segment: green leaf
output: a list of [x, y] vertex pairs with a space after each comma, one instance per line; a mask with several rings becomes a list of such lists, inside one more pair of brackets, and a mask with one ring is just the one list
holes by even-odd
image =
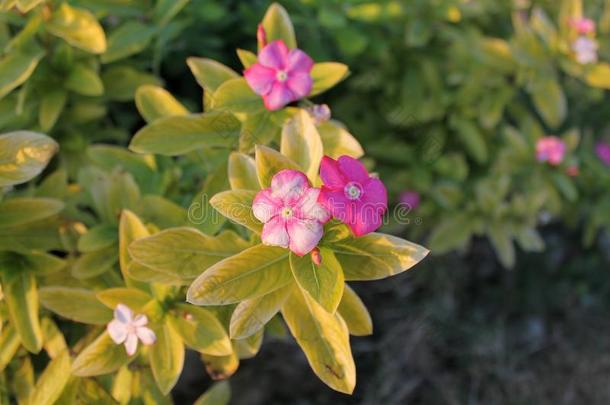
[[0, 227], [15, 226], [33, 222], [56, 215], [63, 210], [64, 204], [59, 200], [47, 198], [14, 198], [0, 202]]
[[258, 179], [262, 188], [266, 188], [270, 187], [273, 176], [284, 169], [300, 170], [297, 164], [287, 157], [278, 152], [273, 149], [263, 146], [256, 146], [255, 151], [255, 159]]
[[154, 85], [161, 86], [160, 80], [153, 75], [136, 69], [130, 66], [111, 66], [102, 73], [102, 80], [105, 90], [105, 95], [108, 99], [118, 101], [130, 101], [134, 98], [136, 90], [141, 86], [146, 85]]
[[205, 147], [229, 147], [237, 143], [241, 126], [240, 122], [232, 113], [215, 111], [202, 114], [182, 116], [171, 116], [158, 119], [138, 131], [132, 139], [129, 148], [136, 153], [151, 153], [169, 156], [181, 155]]
[[552, 173], [551, 179], [555, 185], [566, 199], [571, 202], [575, 202], [578, 198], [578, 191], [572, 180], [567, 176], [561, 173]]
[[335, 254], [342, 267], [346, 280], [372, 280], [385, 278], [406, 271], [423, 259], [429, 252], [426, 248], [402, 239], [389, 235], [377, 233], [372, 233], [361, 237], [339, 241], [329, 247]]
[[[229, 182], [233, 190], [260, 190], [260, 185], [256, 173], [256, 163], [251, 157], [242, 153], [234, 152], [229, 156], [228, 171]], [[0, 223], [2, 223], [0, 214]], [[0, 212], [1, 214], [1, 207], [0, 205]]]
[[306, 174], [312, 182], [317, 179], [321, 160], [324, 154], [322, 141], [318, 132], [309, 114], [301, 108], [296, 115], [290, 120], [284, 124], [282, 131], [281, 144], [281, 153], [297, 163]]
[[315, 63], [311, 72], [313, 83], [312, 91], [310, 92], [309, 97], [312, 97], [328, 90], [346, 78], [349, 74], [349, 68], [344, 64], [332, 62]]
[[331, 250], [324, 248], [320, 248], [320, 255], [322, 260], [320, 265], [317, 265], [312, 262], [311, 255], [307, 255], [300, 257], [290, 253], [290, 264], [292, 273], [300, 288], [308, 292], [311, 297], [315, 300], [327, 311], [331, 313], [335, 312], [343, 295], [344, 285], [344, 276], [340, 264]]
[[184, 360], [184, 344], [179, 334], [168, 324], [164, 324], [161, 329], [157, 332], [157, 341], [150, 348], [150, 361], [153, 375], [158, 387], [164, 395], [167, 395], [175, 385], [182, 371]]
[[246, 80], [240, 77], [224, 81], [213, 94], [212, 104], [212, 108], [216, 110], [229, 111], [235, 113], [255, 114], [264, 111], [263, 99], [251, 89]]
[[165, 26], [188, 4], [190, 0], [160, 0], [156, 2], [154, 12], [154, 17], [157, 22], [159, 26]]
[[130, 360], [123, 345], [117, 345], [110, 337], [105, 330], [99, 337], [82, 351], [74, 360], [72, 364], [72, 373], [79, 377], [89, 377], [113, 373], [129, 362]]
[[272, 319], [281, 308], [293, 288], [293, 284], [287, 286], [283, 287], [261, 297], [245, 300], [239, 303], [236, 307], [231, 317], [230, 326], [230, 335], [232, 339], [243, 339], [251, 336], [263, 329], [267, 323]]
[[599, 63], [594, 65], [587, 70], [585, 77], [586, 82], [591, 86], [606, 89], [610, 89], [610, 64], [604, 63]]
[[355, 386], [355, 367], [350, 348], [348, 331], [344, 321], [337, 314], [333, 315], [329, 313], [306, 293], [296, 289], [282, 306], [282, 313], [291, 333], [304, 352], [312, 369], [319, 378], [330, 387], [342, 393], [351, 394]]
[[84, 9], [72, 7], [66, 3], [62, 3], [53, 14], [45, 26], [50, 33], [61, 38], [71, 45], [90, 53], [99, 54], [106, 52], [106, 38], [103, 29], [93, 14]]
[[92, 252], [112, 246], [118, 242], [118, 231], [117, 226], [105, 224], [99, 224], [90, 229], [79, 238], [77, 246], [79, 251], [85, 253]]
[[324, 155], [328, 156], [335, 159], [343, 155], [350, 156], [357, 159], [364, 155], [364, 151], [359, 143], [354, 136], [349, 133], [346, 129], [335, 121], [329, 121], [316, 126], [323, 144]]
[[108, 271], [117, 263], [118, 259], [116, 246], [113, 245], [109, 247], [95, 251], [82, 254], [72, 265], [71, 273], [73, 277], [82, 280], [89, 279], [100, 275]]
[[104, 325], [112, 319], [112, 311], [102, 304], [96, 297], [96, 293], [90, 290], [78, 288], [55, 286], [40, 288], [39, 295], [41, 304], [49, 310], [63, 317], [79, 323], [98, 325]]
[[237, 49], [236, 51], [239, 59], [245, 69], [249, 68], [249, 67], [257, 62], [257, 56], [255, 53], [242, 49]]
[[16, 329], [23, 345], [27, 350], [33, 353], [37, 353], [42, 349], [43, 338], [38, 315], [38, 311], [39, 303], [35, 277], [33, 273], [21, 271], [17, 272], [8, 272], [4, 271], [2, 275], [2, 286], [5, 300], [8, 307], [8, 312], [11, 323]]
[[2, 330], [0, 336], [0, 372], [3, 372], [6, 367], [13, 358], [13, 357], [19, 348], [21, 343], [17, 331], [11, 324], [7, 324]]
[[104, 94], [104, 85], [97, 72], [89, 66], [82, 64], [76, 64], [69, 74], [64, 84], [66, 88], [76, 93], [86, 96], [99, 96]]
[[464, 215], [452, 215], [451, 217], [443, 219], [440, 223], [432, 232], [428, 240], [428, 243], [433, 251], [439, 254], [448, 252], [449, 250], [459, 248], [465, 246], [469, 241], [473, 233], [472, 219], [468, 216]]
[[230, 68], [222, 64], [211, 59], [192, 57], [188, 57], [187, 63], [198, 84], [206, 91], [215, 92], [224, 82], [240, 77], [237, 73]]
[[490, 225], [487, 233], [498, 257], [500, 261], [505, 268], [510, 268], [514, 267], [515, 261], [515, 250], [511, 235], [507, 227], [500, 224], [494, 224]]
[[239, 359], [234, 351], [230, 356], [213, 356], [202, 354], [202, 359], [205, 365], [206, 370], [210, 377], [215, 381], [227, 379], [233, 375], [237, 370], [239, 366]]
[[207, 270], [192, 283], [187, 293], [187, 301], [196, 305], [223, 305], [235, 303], [248, 299], [256, 298], [277, 290], [291, 282], [292, 276], [289, 268], [288, 251], [284, 249], [262, 245], [257, 245], [218, 263]]
[[242, 152], [251, 153], [254, 149], [256, 145], [266, 145], [272, 142], [279, 136], [281, 127], [276, 123], [274, 117], [275, 117], [282, 112], [272, 112], [265, 110], [255, 114], [249, 114], [243, 122], [239, 142], [239, 150]]
[[53, 255], [40, 252], [32, 251], [28, 253], [14, 253], [12, 252], [0, 254], [0, 271], [3, 271], [7, 273], [22, 273], [29, 272], [35, 275], [44, 275], [54, 273], [63, 269], [66, 265], [67, 262]]
[[101, 57], [102, 63], [110, 63], [141, 52], [146, 48], [154, 36], [156, 28], [145, 25], [138, 21], [128, 21], [110, 33], [108, 40], [108, 45], [106, 51]]
[[289, 16], [284, 7], [277, 3], [273, 3], [267, 10], [262, 21], [262, 25], [266, 33], [267, 42], [269, 43], [275, 40], [283, 40], [286, 45], [290, 48], [297, 48], [297, 43], [293, 26]]
[[133, 260], [145, 266], [164, 273], [184, 279], [194, 279], [211, 266], [224, 259], [233, 255], [246, 247], [245, 241], [239, 239], [230, 241], [225, 236], [211, 237], [191, 228], [182, 227], [165, 230], [149, 237], [137, 240], [129, 246], [129, 252]]
[[25, 131], [16, 131], [0, 135], [0, 187], [10, 186], [26, 182], [37, 176], [46, 166], [51, 158], [57, 151], [59, 147], [55, 141], [45, 135], [33, 132]]
[[252, 190], [230, 190], [214, 195], [210, 200], [210, 204], [219, 212], [224, 216], [237, 223], [244, 226], [257, 233], [261, 233], [263, 224], [255, 217], [252, 211], [252, 204], [257, 192]]
[[52, 129], [65, 107], [67, 99], [67, 92], [63, 89], [54, 89], [42, 95], [40, 102], [39, 117], [39, 124], [44, 132]]
[[451, 126], [456, 130], [460, 140], [462, 143], [467, 153], [477, 162], [481, 164], [485, 163], [488, 158], [488, 150], [484, 135], [481, 131], [473, 122], [457, 116], [452, 116], [451, 121]]
[[553, 78], [549, 78], [538, 77], [534, 81], [529, 90], [537, 110], [544, 120], [546, 124], [553, 128], [559, 127], [565, 119], [567, 114], [567, 101], [563, 90], [558, 81]]
[[223, 381], [216, 383], [203, 394], [195, 401], [194, 405], [228, 405], [230, 401], [231, 397], [231, 390], [228, 381]]
[[137, 312], [143, 309], [146, 305], [150, 303], [153, 298], [148, 294], [141, 290], [133, 288], [126, 288], [119, 287], [115, 288], [112, 288], [101, 291], [96, 294], [97, 299], [110, 309], [114, 310], [119, 304], [123, 304], [129, 307], [132, 311]]
[[40, 61], [44, 55], [44, 51], [36, 45], [30, 45], [28, 51], [20, 50], [14, 50], [10, 52], [0, 60], [0, 98], [4, 97], [27, 80], [32, 74]]
[[223, 326], [217, 318], [210, 312], [205, 309], [188, 305], [182, 304], [177, 306], [178, 315], [169, 318], [171, 324], [174, 329], [181, 337], [187, 346], [201, 353], [218, 356], [230, 355], [233, 349], [229, 338]]
[[51, 361], [45, 369], [36, 383], [34, 390], [28, 399], [30, 404], [43, 405], [52, 405], [59, 398], [71, 375], [71, 361], [69, 352], [66, 350]]
[[371, 317], [365, 305], [355, 292], [346, 284], [341, 301], [337, 310], [346, 323], [350, 334], [356, 336], [367, 336], [373, 334], [373, 326]]
[[27, 13], [37, 6], [38, 5], [46, 1], [47, 0], [17, 0], [16, 5], [18, 9], [21, 13]]
[[138, 88], [135, 95], [135, 100], [138, 110], [148, 124], [162, 117], [175, 116], [181, 116], [188, 115], [189, 111], [167, 91], [161, 87], [149, 85], [145, 85]]

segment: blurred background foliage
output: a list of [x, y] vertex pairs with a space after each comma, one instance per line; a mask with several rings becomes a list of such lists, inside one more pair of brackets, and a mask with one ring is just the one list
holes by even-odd
[[[367, 150], [366, 163], [383, 177], [395, 205], [406, 189], [421, 194], [421, 204], [387, 225], [387, 231], [405, 235], [430, 247], [435, 257], [416, 273], [358, 291], [370, 305], [384, 301], [384, 307], [373, 311], [377, 334], [354, 345], [361, 382], [353, 400], [328, 392], [307, 375], [307, 368], [299, 354], [278, 343], [279, 354], [269, 348], [237, 377], [237, 399], [254, 398], [250, 403], [280, 403], [300, 394], [305, 402], [398, 403], [409, 400], [425, 403], [506, 403], [507, 398], [527, 403], [607, 403], [610, 394], [601, 379], [585, 377], [607, 366], [608, 343], [600, 339], [608, 324], [607, 229], [610, 224], [610, 170], [595, 154], [595, 144], [610, 137], [609, 117], [610, 59], [610, 0], [538, 0], [284, 0], [304, 49], [317, 61], [336, 60], [350, 65], [351, 77], [323, 98]], [[255, 29], [270, 1], [189, 0], [4, 0], [0, 2], [0, 131], [31, 130], [47, 133], [60, 144], [60, 153], [40, 179], [10, 192], [11, 197], [61, 198], [66, 206], [61, 218], [36, 218], [30, 223], [0, 227], [4, 250], [19, 250], [17, 235], [37, 235], [42, 251], [67, 250], [76, 262], [71, 275], [104, 288], [115, 283], [104, 269], [117, 264], [116, 231], [120, 209], [129, 208], [161, 229], [188, 224], [186, 209], [202, 190], [209, 193], [227, 186], [218, 165], [227, 158], [205, 149], [186, 160], [132, 155], [123, 147], [144, 123], [133, 100], [140, 85], [162, 85], [192, 111], [201, 111], [201, 93], [186, 65], [187, 56], [201, 56], [218, 60], [241, 71], [235, 48], [256, 49]], [[575, 38], [567, 21], [584, 15], [596, 20], [600, 62], [586, 66], [576, 62], [570, 47]], [[548, 134], [563, 138], [568, 150], [563, 163], [556, 167], [536, 161], [535, 142]], [[191, 398], [202, 391], [187, 374], [176, 392], [177, 398]], [[96, 239], [81, 238], [83, 225], [96, 231]], [[266, 367], [271, 369], [258, 385], [252, 382]], [[300, 390], [284, 389], [277, 379], [292, 387], [305, 380]], [[286, 371], [288, 359], [299, 366]], [[50, 284], [74, 282], [67, 278]], [[44, 280], [54, 274], [35, 275]]]

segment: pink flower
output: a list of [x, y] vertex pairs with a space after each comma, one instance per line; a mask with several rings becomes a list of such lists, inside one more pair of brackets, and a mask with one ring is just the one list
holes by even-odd
[[107, 330], [112, 340], [117, 344], [124, 344], [127, 354], [131, 356], [136, 353], [139, 338], [144, 345], [149, 345], [154, 344], [156, 340], [156, 336], [154, 332], [146, 326], [148, 322], [146, 315], [137, 315], [134, 319], [132, 310], [123, 304], [118, 304], [114, 312], [114, 318], [107, 326]]
[[400, 194], [399, 200], [400, 199], [401, 204], [408, 206], [410, 210], [414, 210], [417, 209], [420, 203], [420, 195], [418, 192], [412, 191], [405, 191]]
[[597, 50], [598, 52], [598, 46], [597, 42], [593, 39], [586, 36], [580, 36], [573, 42], [572, 47], [576, 59], [578, 63], [583, 64], [595, 63], [598, 59]]
[[580, 34], [591, 34], [595, 32], [596, 26], [595, 22], [588, 18], [580, 18], [576, 19], [570, 19], [570, 26], [576, 30]]
[[306, 53], [299, 49], [289, 49], [282, 40], [275, 40], [264, 47], [258, 54], [258, 62], [249, 67], [244, 73], [245, 78], [254, 92], [262, 96], [266, 108], [272, 111], [280, 109], [289, 103], [307, 96], [311, 91], [313, 83], [311, 72], [314, 62]]
[[596, 154], [601, 161], [606, 165], [610, 165], [610, 143], [602, 142], [598, 142], [595, 148]]
[[387, 192], [385, 186], [379, 179], [370, 177], [364, 165], [357, 160], [348, 156], [342, 156], [336, 161], [325, 155], [321, 162], [320, 175], [324, 184], [320, 193], [319, 202], [329, 210], [335, 218], [348, 225], [356, 236], [361, 236], [374, 231], [381, 226], [383, 215], [387, 209]]
[[308, 253], [317, 246], [323, 234], [323, 224], [330, 219], [330, 214], [317, 202], [321, 189], [311, 187], [309, 180], [302, 172], [287, 169], [279, 172], [272, 179], [271, 187], [258, 192], [253, 202], [253, 215], [264, 224], [261, 237], [263, 244], [288, 248], [297, 255], [302, 256]]
[[536, 147], [536, 156], [538, 161], [543, 162], [547, 162], [554, 166], [560, 165], [563, 160], [566, 151], [566, 147], [564, 142], [559, 138], [555, 136], [547, 136], [538, 140]]

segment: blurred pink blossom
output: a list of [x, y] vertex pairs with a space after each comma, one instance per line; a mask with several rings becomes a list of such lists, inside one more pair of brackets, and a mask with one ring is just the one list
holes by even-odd
[[400, 203], [407, 206], [412, 210], [413, 210], [417, 209], [420, 203], [421, 198], [419, 193], [415, 191], [412, 191], [408, 190], [410, 191], [405, 191], [400, 194], [399, 199]]
[[595, 22], [591, 19], [584, 17], [582, 18], [574, 18], [570, 19], [570, 26], [576, 30], [580, 34], [591, 34], [595, 32], [596, 26]]
[[586, 64], [593, 63], [597, 62], [598, 58], [597, 52], [598, 48], [597, 42], [593, 39], [586, 36], [581, 36], [576, 39], [572, 45], [572, 50], [574, 51], [577, 62], [581, 64]]
[[538, 140], [536, 147], [536, 157], [538, 161], [543, 162], [547, 162], [552, 165], [556, 166], [560, 164], [563, 160], [564, 156], [566, 152], [566, 146], [563, 140], [555, 136], [547, 136]]
[[595, 150], [596, 154], [601, 161], [606, 165], [610, 165], [610, 143], [604, 142], [600, 142], [596, 144]]

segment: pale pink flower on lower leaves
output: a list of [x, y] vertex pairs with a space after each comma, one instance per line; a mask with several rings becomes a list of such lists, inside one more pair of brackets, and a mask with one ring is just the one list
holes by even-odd
[[117, 344], [124, 344], [127, 353], [130, 357], [136, 352], [138, 344], [138, 340], [141, 340], [144, 345], [150, 345], [154, 344], [156, 340], [156, 336], [154, 332], [146, 326], [148, 322], [147, 316], [141, 314], [134, 317], [132, 310], [124, 304], [118, 304], [114, 311], [114, 318], [107, 326], [107, 331], [112, 340]]
[[387, 192], [385, 186], [379, 179], [371, 177], [362, 163], [350, 156], [342, 156], [335, 160], [325, 155], [321, 161], [320, 174], [323, 184], [319, 198], [319, 202], [327, 208], [335, 218], [348, 225], [356, 236], [361, 236], [374, 231], [382, 225], [382, 218], [387, 209]]
[[606, 165], [610, 165], [610, 143], [602, 142], [598, 142], [596, 146], [595, 149], [596, 154], [599, 159]]
[[289, 49], [282, 40], [275, 40], [263, 47], [259, 53], [257, 62], [244, 71], [244, 77], [254, 92], [262, 96], [266, 108], [272, 111], [280, 109], [291, 102], [301, 99], [310, 94], [313, 84], [311, 73], [314, 62], [306, 53], [299, 49]]
[[595, 22], [591, 19], [583, 17], [584, 18], [574, 18], [570, 19], [570, 26], [576, 30], [580, 34], [591, 34], [595, 32], [596, 26]]
[[547, 136], [538, 140], [536, 147], [536, 156], [538, 161], [543, 162], [547, 162], [552, 165], [556, 166], [560, 164], [563, 160], [564, 156], [566, 152], [566, 146], [563, 140], [555, 136]]
[[576, 39], [572, 45], [572, 49], [575, 55], [577, 62], [581, 64], [588, 64], [597, 62], [598, 58], [598, 46], [597, 42], [593, 39], [586, 36], [581, 36]]
[[267, 245], [288, 248], [297, 255], [302, 256], [313, 250], [323, 236], [323, 226], [330, 218], [329, 212], [317, 202], [320, 193], [320, 189], [312, 187], [304, 173], [298, 171], [286, 169], [279, 172], [272, 178], [271, 187], [260, 191], [253, 200], [253, 215], [264, 224], [261, 236], [262, 242]]

